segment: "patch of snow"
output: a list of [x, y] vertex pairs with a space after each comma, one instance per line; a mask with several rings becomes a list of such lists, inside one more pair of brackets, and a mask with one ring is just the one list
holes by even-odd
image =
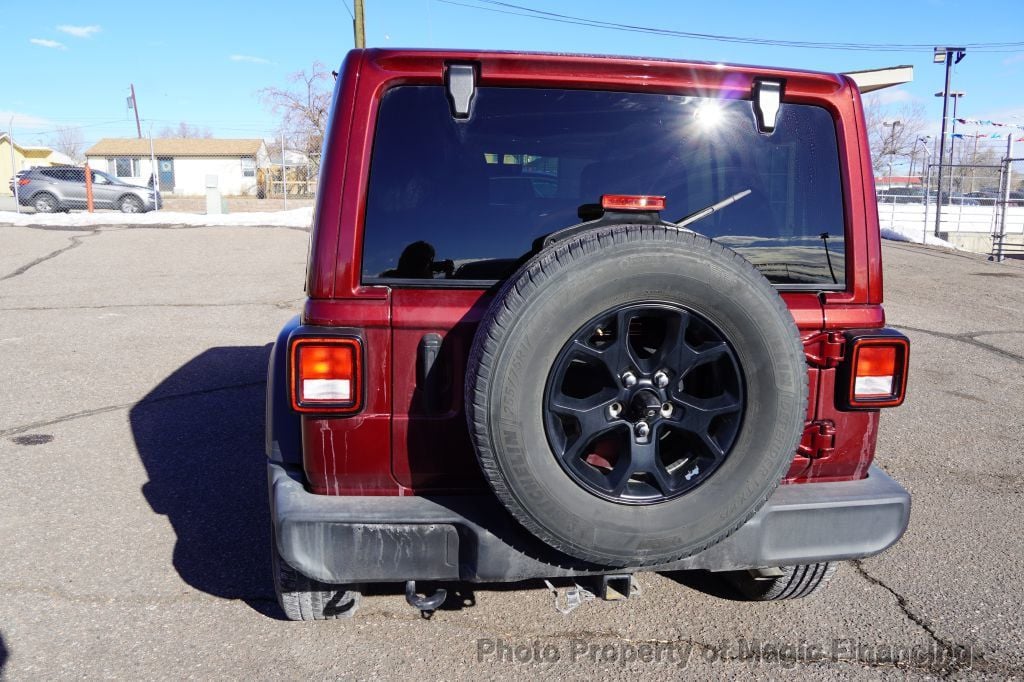
[[80, 212], [45, 214], [21, 214], [11, 211], [0, 211], [0, 225], [28, 226], [81, 227], [116, 225], [175, 225], [198, 226], [241, 226], [308, 227], [312, 224], [312, 206], [284, 211], [262, 212], [242, 212], [217, 215], [209, 215], [179, 212], [160, 211], [138, 214], [127, 214], [116, 212]]
[[911, 228], [897, 224], [891, 227], [884, 227], [880, 228], [881, 237], [888, 240], [933, 245], [958, 250], [962, 250], [951, 243], [931, 234], [924, 235], [921, 225], [916, 225]]

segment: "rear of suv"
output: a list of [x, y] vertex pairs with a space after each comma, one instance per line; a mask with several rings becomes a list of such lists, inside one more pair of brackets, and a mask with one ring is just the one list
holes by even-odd
[[[52, 167], [39, 167], [19, 173], [16, 179], [18, 200], [21, 205], [33, 207], [39, 214], [88, 208], [85, 167]], [[94, 208], [119, 210], [126, 213], [139, 213], [158, 209], [163, 205], [160, 193], [149, 187], [130, 184], [100, 171], [90, 170]]]
[[895, 543], [907, 529], [910, 495], [873, 463], [880, 410], [903, 402], [910, 344], [884, 322], [877, 208], [859, 92], [847, 77], [788, 70], [618, 57], [357, 49], [340, 69], [329, 123], [310, 247], [304, 310], [281, 330], [271, 355], [267, 392], [267, 445], [275, 581], [281, 605], [289, 619], [327, 619], [353, 613], [364, 583], [404, 582], [410, 604], [428, 611], [444, 601], [443, 588], [427, 596], [419, 582], [511, 582], [537, 578], [590, 576], [622, 586], [636, 571], [702, 569], [719, 573], [753, 600], [809, 595], [828, 581], [838, 561], [874, 555]]

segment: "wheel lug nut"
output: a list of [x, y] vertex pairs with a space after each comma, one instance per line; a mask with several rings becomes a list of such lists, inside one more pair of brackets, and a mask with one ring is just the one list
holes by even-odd
[[660, 411], [661, 417], [670, 417], [673, 412], [673, 406], [667, 402], [662, 404]]
[[628, 388], [634, 386], [637, 382], [637, 378], [632, 372], [628, 371], [621, 376], [621, 380], [624, 386]]
[[669, 383], [669, 377], [665, 371], [658, 371], [654, 376], [654, 382], [658, 388], [665, 388]]
[[650, 427], [646, 422], [642, 421], [637, 423], [635, 427], [635, 433], [637, 437], [642, 438], [647, 438], [650, 433]]
[[608, 413], [609, 417], [613, 419], [617, 418], [621, 415], [622, 411], [622, 406], [620, 402], [615, 402], [608, 406]]

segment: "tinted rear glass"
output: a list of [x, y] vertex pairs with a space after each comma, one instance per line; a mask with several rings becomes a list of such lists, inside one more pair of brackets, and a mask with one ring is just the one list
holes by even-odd
[[834, 287], [844, 284], [844, 227], [836, 136], [833, 120], [826, 110], [813, 106], [784, 104], [773, 135], [758, 133], [750, 102], [668, 95], [545, 89], [478, 88], [469, 120], [454, 120], [442, 86], [401, 86], [388, 91], [381, 104], [372, 156], [363, 252], [363, 281], [436, 285], [492, 282], [507, 277], [540, 237], [580, 222], [579, 206], [599, 202], [602, 194], [666, 195], [668, 204], [661, 217], [674, 221], [745, 189], [751, 194], [689, 227], [736, 249], [776, 284]]
[[72, 182], [80, 182], [84, 183], [85, 179], [83, 169], [75, 168], [66, 168], [59, 167], [55, 168], [41, 169], [39, 172], [45, 176], [58, 180]]

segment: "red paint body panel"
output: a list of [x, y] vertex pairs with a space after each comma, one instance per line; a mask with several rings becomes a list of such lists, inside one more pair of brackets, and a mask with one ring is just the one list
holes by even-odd
[[[396, 495], [485, 489], [468, 436], [462, 404], [466, 360], [477, 324], [490, 298], [483, 290], [390, 288], [360, 284], [363, 218], [377, 108], [386, 89], [401, 84], [442, 84], [445, 65], [450, 62], [477, 64], [479, 86], [584, 88], [748, 98], [755, 77], [784, 78], [784, 101], [817, 105], [832, 113], [837, 133], [845, 214], [846, 291], [824, 293], [785, 291], [782, 295], [804, 339], [819, 331], [883, 327], [884, 319], [877, 209], [862, 107], [855, 85], [847, 77], [798, 71], [617, 57], [438, 51], [359, 50], [350, 53], [341, 67], [325, 145], [307, 273], [308, 300], [303, 311], [303, 324], [361, 329], [366, 356], [366, 409], [355, 417], [303, 418], [304, 465], [313, 492], [328, 494]], [[874, 454], [878, 412], [839, 412], [835, 407], [835, 370], [809, 367], [808, 421], [827, 421], [836, 425], [835, 451], [816, 460], [796, 455], [785, 482], [863, 478]], [[451, 379], [441, 393], [441, 404], [425, 410], [418, 395], [417, 355], [420, 342], [427, 333], [441, 336], [440, 357]]]

